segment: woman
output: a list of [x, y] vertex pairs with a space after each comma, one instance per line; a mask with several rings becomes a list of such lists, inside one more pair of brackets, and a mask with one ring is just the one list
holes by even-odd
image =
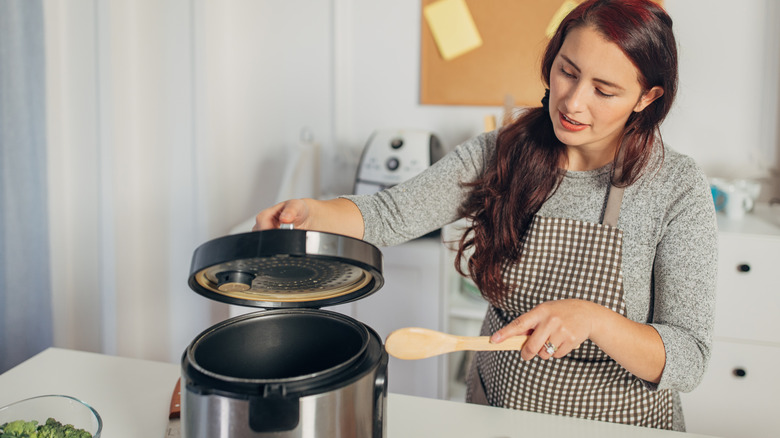
[[468, 400], [497, 406], [668, 429], [685, 430], [678, 393], [696, 387], [709, 361], [713, 320], [716, 244], [717, 236], [714, 209], [705, 176], [692, 160], [662, 145], [658, 128], [670, 109], [676, 92], [677, 59], [671, 19], [657, 4], [644, 0], [590, 0], [577, 7], [565, 18], [548, 45], [542, 63], [542, 78], [549, 89], [540, 108], [529, 109], [509, 126], [468, 141], [413, 180], [372, 196], [351, 196], [328, 201], [296, 200], [281, 203], [258, 214], [255, 229], [277, 228], [280, 223], [349, 235], [380, 245], [398, 244], [465, 216], [470, 224], [461, 240], [458, 255], [467, 260], [468, 272], [490, 304], [482, 329], [495, 343], [522, 333], [530, 336], [521, 351], [478, 353], [470, 374]]

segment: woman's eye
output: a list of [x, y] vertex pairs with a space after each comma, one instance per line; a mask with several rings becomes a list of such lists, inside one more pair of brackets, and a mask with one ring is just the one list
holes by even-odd
[[597, 88], [596, 90], [597, 94], [603, 97], [612, 97], [615, 95], [609, 94], [608, 94]]
[[569, 78], [573, 78], [576, 77], [572, 74], [568, 72], [563, 68], [560, 69], [560, 70], [563, 75]]

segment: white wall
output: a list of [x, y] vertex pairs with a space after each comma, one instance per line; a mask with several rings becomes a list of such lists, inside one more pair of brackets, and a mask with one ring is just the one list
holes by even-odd
[[421, 25], [420, 2], [415, 0], [381, 1], [336, 0], [335, 5], [336, 17], [343, 17], [343, 25], [335, 28], [336, 62], [349, 67], [338, 71], [337, 81], [343, 77], [348, 77], [349, 88], [340, 92], [335, 103], [336, 142], [339, 147], [352, 152], [353, 162], [359, 157], [359, 153], [373, 130], [383, 128], [413, 128], [430, 130], [438, 135], [446, 147], [451, 149], [461, 142], [483, 131], [483, 118], [487, 115], [500, 116], [501, 109], [497, 107], [437, 106], [419, 104], [420, 37]]
[[231, 227], [274, 201], [289, 151], [298, 144], [302, 129], [309, 129], [317, 140], [329, 142], [332, 136], [332, 10], [330, 2], [310, 1], [237, 0], [214, 2], [199, 0], [196, 12], [196, 74], [198, 81], [195, 93], [198, 99], [200, 139], [204, 148], [215, 151], [209, 198], [220, 200], [218, 217], [210, 228], [213, 232], [226, 233]]
[[[780, 75], [780, 4], [774, 0], [747, 0], [740, 2], [697, 0], [666, 0], [667, 7], [674, 21], [679, 45], [680, 81], [678, 100], [664, 127], [665, 139], [674, 147], [694, 157], [711, 176], [734, 177], [766, 177], [772, 169], [777, 172], [780, 161], [778, 129], [780, 118], [778, 107]], [[775, 180], [775, 193], [780, 194], [780, 188]]]

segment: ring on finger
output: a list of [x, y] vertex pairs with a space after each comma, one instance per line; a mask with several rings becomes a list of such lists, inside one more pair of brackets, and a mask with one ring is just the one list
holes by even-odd
[[557, 350], [557, 347], [554, 345], [548, 340], [544, 345], [545, 350], [549, 355], [553, 355]]

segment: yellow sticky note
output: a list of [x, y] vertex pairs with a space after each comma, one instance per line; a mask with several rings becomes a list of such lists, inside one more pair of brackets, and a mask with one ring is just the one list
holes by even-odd
[[440, 0], [426, 6], [423, 11], [424, 16], [428, 24], [441, 55], [446, 60], [450, 60], [482, 45], [482, 41], [473, 19], [464, 0]]
[[552, 38], [557, 30], [558, 27], [563, 20], [572, 10], [578, 6], [579, 2], [574, 0], [566, 0], [560, 7], [553, 16], [547, 26], [546, 31], [546, 35], [548, 38]]

